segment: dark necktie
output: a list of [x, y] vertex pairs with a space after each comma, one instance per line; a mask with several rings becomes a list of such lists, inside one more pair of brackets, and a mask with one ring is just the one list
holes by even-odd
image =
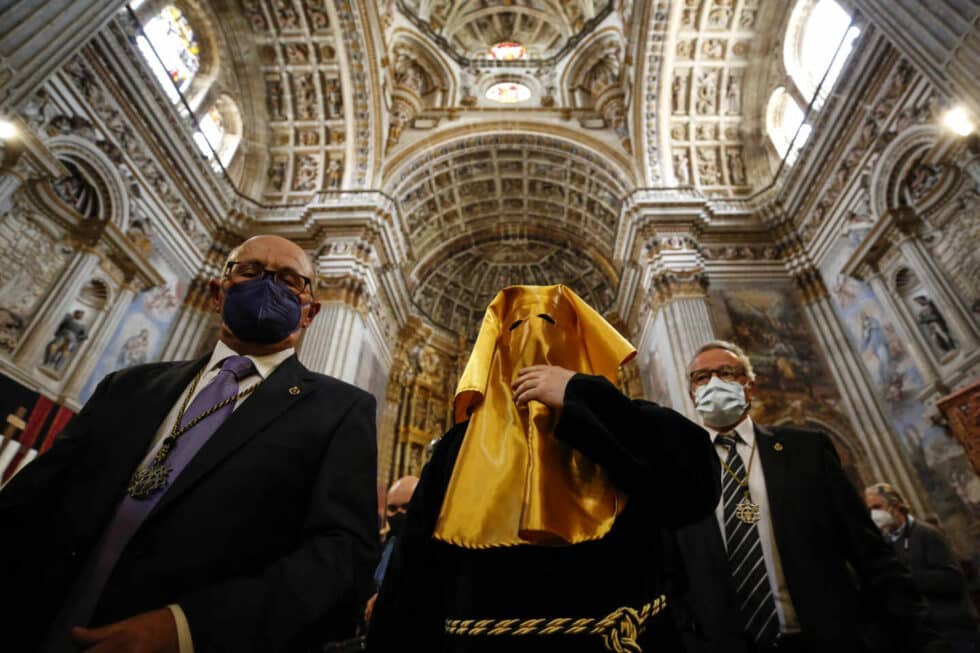
[[[56, 621], [44, 652], [75, 650], [68, 635], [70, 628], [77, 625], [88, 625], [109, 576], [128, 543], [162, 496], [166, 493], [166, 488], [147, 499], [137, 499], [124, 495], [91, 558], [71, 599]], [[184, 412], [180, 426], [186, 425], [192, 420], [222, 402], [236, 397], [239, 391], [239, 381], [255, 373], [254, 363], [246, 356], [232, 356], [222, 361], [220, 370], [213, 380], [199, 392]], [[172, 468], [169, 478], [170, 485], [200, 449], [233, 412], [235, 401], [229, 403], [196, 424], [180, 437], [167, 462]]]
[[[729, 449], [725, 463], [732, 473], [724, 469], [723, 492], [724, 509], [723, 513], [729, 566], [741, 618], [746, 633], [761, 646], [771, 644], [779, 633], [779, 625], [775, 603], [770, 586], [758, 529], [758, 523], [745, 523], [736, 517], [736, 507], [743, 498], [748, 482], [745, 465], [736, 448], [736, 434], [719, 434], [715, 441]], [[744, 480], [746, 485], [744, 489], [732, 475]]]

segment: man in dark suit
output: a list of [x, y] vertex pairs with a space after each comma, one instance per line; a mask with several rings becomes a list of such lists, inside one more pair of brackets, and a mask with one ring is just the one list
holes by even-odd
[[689, 652], [733, 653], [763, 651], [849, 652], [870, 650], [861, 642], [864, 621], [884, 622], [895, 639], [893, 651], [943, 650], [925, 620], [926, 608], [909, 575], [880, 536], [860, 498], [847, 479], [829, 438], [822, 433], [787, 427], [771, 427], [754, 424], [748, 414], [754, 389], [751, 361], [735, 344], [716, 340], [701, 347], [688, 367], [690, 396], [712, 438], [722, 466], [722, 497], [713, 516], [675, 531], [674, 607]]
[[196, 361], [142, 365], [108, 375], [53, 448], [19, 473], [0, 494], [0, 557], [4, 562], [3, 649], [8, 651], [255, 652], [308, 650], [313, 642], [349, 637], [371, 588], [371, 572], [377, 561], [375, 402], [369, 394], [333, 378], [311, 372], [298, 362], [293, 346], [318, 312], [313, 266], [301, 248], [284, 238], [258, 235], [232, 251], [221, 279], [211, 281], [212, 306], [222, 317], [221, 339], [211, 354]]
[[970, 599], [966, 580], [949, 544], [942, 532], [932, 525], [914, 517], [901, 494], [889, 483], [877, 483], [865, 489], [865, 502], [875, 523], [892, 546], [898, 559], [909, 569], [916, 585], [928, 603], [932, 620], [945, 640], [950, 643], [956, 653], [974, 653], [980, 650], [980, 634], [978, 630], [977, 612]]

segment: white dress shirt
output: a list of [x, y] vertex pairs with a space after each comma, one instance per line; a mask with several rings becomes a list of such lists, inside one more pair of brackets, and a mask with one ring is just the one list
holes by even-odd
[[[774, 598], [781, 632], [789, 634], [800, 632], [799, 622], [786, 584], [772, 526], [772, 521], [763, 467], [758, 451], [753, 452], [753, 444], [756, 438], [754, 425], [750, 417], [747, 417], [733, 429], [738, 435], [736, 449], [749, 473], [749, 490], [752, 501], [759, 506], [760, 518], [757, 527], [771, 591]], [[704, 429], [709, 431], [717, 454], [722, 462], [726, 461], [730, 449], [716, 440], [719, 431], [705, 424]], [[716, 508], [716, 515], [723, 541], [726, 540], [724, 524], [724, 503], [722, 498]], [[723, 480], [728, 473], [723, 466], [722, 471]], [[750, 453], [754, 459], [750, 464]]]
[[[289, 348], [283, 351], [261, 356], [247, 356], [254, 364], [255, 372], [239, 380], [239, 392], [267, 378], [280, 364], [293, 355], [295, 349]], [[187, 402], [188, 407], [194, 399], [219, 373], [221, 364], [226, 358], [239, 355], [219, 340], [205, 366], [206, 371], [200, 379]], [[171, 433], [181, 407], [184, 403], [189, 386], [181, 394], [156, 433], [152, 444], [141, 465], [148, 464], [161, 446], [163, 439]], [[189, 624], [183, 611], [178, 604], [167, 605], [173, 616], [176, 624], [180, 653], [194, 653], [194, 649]], [[235, 410], [251, 395], [235, 401]]]

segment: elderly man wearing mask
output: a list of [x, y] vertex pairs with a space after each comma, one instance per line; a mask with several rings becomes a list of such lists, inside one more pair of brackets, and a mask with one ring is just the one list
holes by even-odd
[[371, 591], [371, 572], [377, 560], [375, 401], [367, 392], [304, 368], [294, 353], [295, 343], [318, 313], [313, 265], [300, 246], [277, 236], [256, 236], [232, 251], [220, 278], [210, 281], [212, 308], [222, 319], [219, 343], [199, 360], [139, 365], [108, 375], [52, 448], [14, 477], [0, 494], [0, 523], [9, 526], [0, 542], [0, 556], [5, 561], [4, 594], [12, 600], [4, 611], [3, 648], [10, 651], [152, 653], [305, 651], [325, 640], [352, 636], [364, 602]]
[[865, 501], [872, 519], [892, 546], [897, 558], [909, 568], [916, 585], [929, 605], [931, 618], [945, 640], [950, 643], [955, 653], [975, 653], [980, 651], [977, 614], [969, 596], [966, 580], [947, 540], [939, 529], [913, 516], [900, 492], [888, 483], [878, 483], [865, 489]]
[[677, 413], [648, 402], [630, 400], [614, 387], [618, 366], [634, 357], [636, 351], [596, 312], [564, 286], [519, 286], [503, 289], [490, 304], [470, 358], [457, 387], [455, 407], [456, 426], [441, 439], [423, 473], [378, 598], [368, 638], [368, 651], [564, 651], [677, 651], [678, 641], [672, 622], [665, 618], [659, 526], [677, 526], [710, 513], [719, 495], [719, 467], [704, 431]]
[[[678, 578], [672, 583], [683, 595], [676, 605], [689, 653], [839, 653], [947, 651], [927, 622], [927, 609], [907, 572], [880, 537], [858, 495], [844, 473], [830, 438], [821, 432], [787, 426], [769, 426], [755, 423], [749, 414], [756, 388], [751, 360], [736, 344], [715, 340], [700, 347], [688, 367], [690, 397], [710, 434], [722, 469], [722, 496], [711, 516], [676, 532]], [[865, 641], [870, 631], [888, 633], [889, 643]]]

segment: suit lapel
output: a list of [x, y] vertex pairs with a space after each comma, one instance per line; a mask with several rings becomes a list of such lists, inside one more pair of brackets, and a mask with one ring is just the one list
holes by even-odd
[[756, 424], [755, 429], [759, 457], [766, 483], [766, 490], [769, 503], [770, 519], [776, 546], [785, 565], [786, 558], [783, 552], [793, 548], [792, 541], [799, 512], [786, 502], [788, 485], [787, 477], [792, 457], [784, 439], [779, 433], [770, 427]]
[[177, 499], [226, 458], [284, 412], [311, 394], [313, 375], [298, 360], [295, 355], [282, 363], [249, 398], [245, 400], [217, 430], [177, 477], [151, 512], [149, 519]]
[[143, 382], [131, 395], [121, 397], [117, 407], [118, 421], [110, 427], [113, 434], [102, 441], [111, 449], [106, 453], [119, 464], [112, 465], [128, 478], [146, 455], [161, 424], [169, 412], [177, 402], [196, 374], [206, 364], [208, 356], [194, 361], [176, 363]]

